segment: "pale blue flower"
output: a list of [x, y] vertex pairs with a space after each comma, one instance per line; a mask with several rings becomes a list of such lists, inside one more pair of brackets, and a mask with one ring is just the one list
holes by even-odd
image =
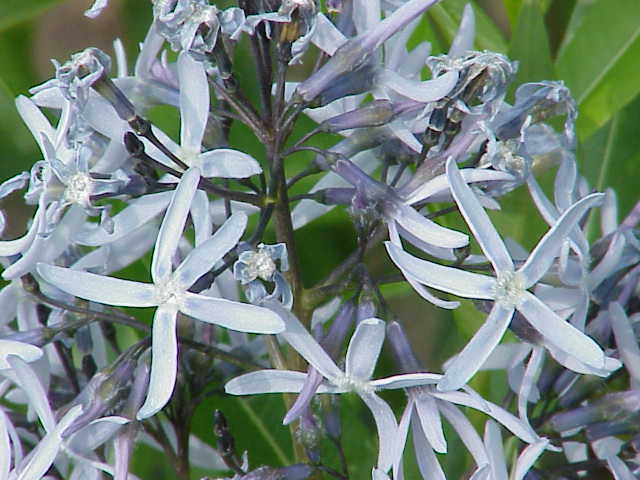
[[188, 291], [191, 285], [237, 244], [246, 226], [246, 216], [240, 213], [233, 215], [214, 235], [195, 249], [174, 270], [172, 263], [200, 178], [200, 171], [193, 167], [184, 174], [172, 199], [159, 232], [154, 251], [151, 269], [153, 284], [149, 284], [114, 278], [43, 264], [38, 264], [38, 271], [45, 280], [64, 291], [87, 300], [119, 306], [147, 307], [158, 306], [154, 319], [152, 337], [152, 365], [150, 386], [146, 402], [138, 413], [138, 418], [145, 418], [154, 414], [166, 404], [174, 388], [177, 364], [177, 342], [175, 328], [178, 311], [200, 320], [237, 330], [258, 333], [278, 333], [285, 327], [282, 320], [275, 314], [263, 308], [192, 293]]
[[[385, 337], [385, 323], [375, 317], [360, 322], [350, 341], [346, 356], [345, 372], [341, 370], [318, 343], [291, 313], [280, 307], [280, 314], [285, 320], [287, 328], [283, 335], [287, 342], [301, 354], [326, 380], [318, 386], [317, 393], [337, 393], [354, 392], [358, 394], [372, 412], [378, 431], [379, 445], [378, 468], [386, 472], [392, 466], [397, 423], [392, 411], [388, 404], [374, 393], [378, 390], [404, 388], [417, 385], [434, 384], [440, 379], [440, 375], [424, 373], [397, 375], [376, 380], [371, 379]], [[246, 374], [229, 381], [225, 387], [227, 393], [238, 395], [283, 392], [300, 393], [308, 375], [302, 372], [283, 370], [263, 370]]]
[[614, 365], [610, 364], [600, 348], [593, 340], [559, 317], [545, 304], [528, 290], [537, 283], [553, 263], [563, 240], [587, 211], [599, 202], [602, 194], [593, 194], [584, 198], [565, 211], [553, 227], [541, 240], [524, 264], [516, 270], [510, 255], [487, 215], [457, 169], [451, 158], [447, 164], [447, 173], [452, 192], [462, 214], [479, 244], [495, 270], [496, 278], [436, 264], [416, 258], [390, 242], [386, 244], [390, 256], [403, 272], [425, 285], [464, 297], [495, 301], [493, 307], [486, 321], [473, 338], [450, 365], [438, 387], [444, 391], [460, 388], [472, 377], [499, 342], [509, 325], [515, 310], [520, 311], [532, 326], [561, 351], [587, 365], [603, 370]]

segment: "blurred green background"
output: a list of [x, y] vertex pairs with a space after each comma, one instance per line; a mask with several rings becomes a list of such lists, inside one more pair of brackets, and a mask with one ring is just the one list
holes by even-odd
[[[520, 63], [516, 86], [523, 82], [550, 79], [562, 80], [570, 87], [580, 107], [578, 167], [598, 191], [611, 186], [618, 191], [621, 217], [638, 201], [640, 141], [640, 0], [479, 0], [474, 3], [477, 19], [476, 49], [502, 52]], [[71, 53], [93, 45], [113, 54], [112, 40], [122, 38], [131, 66], [151, 19], [150, 2], [139, 0], [113, 0], [101, 16], [93, 20], [82, 16], [92, 0], [1, 0], [0, 5], [0, 139], [1, 149], [0, 180], [26, 170], [42, 155], [14, 109], [14, 98], [53, 75], [51, 58], [64, 62]], [[200, 408], [193, 428], [206, 442], [213, 443], [210, 425], [211, 408], [225, 408], [241, 450], [249, 448], [253, 467], [263, 463], [278, 465], [291, 456], [287, 430], [279, 424], [284, 408], [280, 397], [243, 400], [241, 409], [217, 395]], [[483, 319], [467, 304], [454, 315], [456, 329], [450, 319], [418, 300], [405, 286], [387, 287], [392, 309], [401, 317], [429, 369], [439, 371], [442, 361], [459, 349]], [[337, 212], [302, 229], [297, 235], [306, 284], [310, 285], [321, 278], [355, 246], [350, 223], [345, 214]], [[344, 432], [347, 455], [354, 462], [352, 478], [365, 478], [375, 455], [375, 435], [368, 412], [353, 398], [342, 402], [351, 414]], [[503, 200], [503, 210], [494, 215], [504, 235], [511, 236], [528, 247], [535, 243], [545, 229], [543, 222], [530, 222], [535, 214], [525, 191], [517, 191]], [[435, 54], [446, 51], [457, 27], [466, 0], [444, 0], [430, 10], [412, 41], [431, 40]], [[136, 454], [135, 471], [143, 478], [174, 478], [160, 454], [142, 447]], [[19, 235], [31, 213], [16, 194], [1, 204], [10, 214], [5, 239]], [[505, 388], [501, 376], [480, 375], [472, 384], [491, 399], [499, 400]], [[239, 46], [238, 76], [249, 91], [255, 76], [246, 45]], [[176, 113], [163, 110], [154, 114], [154, 120], [174, 135], [178, 126]], [[232, 137], [241, 141], [242, 148], [259, 158], [263, 148], [241, 130], [235, 130]], [[368, 255], [374, 270], [379, 273], [391, 268], [380, 250]], [[443, 459], [452, 473], [466, 470], [459, 458]], [[297, 136], [314, 124], [304, 118], [300, 123]], [[402, 393], [389, 398], [398, 408], [402, 407]], [[333, 138], [320, 138], [319, 145], [329, 145]], [[309, 157], [297, 159], [304, 166]], [[205, 472], [195, 471], [193, 479]], [[450, 451], [457, 450], [454, 440]]]

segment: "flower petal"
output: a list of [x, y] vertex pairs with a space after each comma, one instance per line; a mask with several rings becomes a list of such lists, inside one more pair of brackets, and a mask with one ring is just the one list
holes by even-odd
[[489, 456], [492, 476], [490, 477], [494, 480], [509, 480], [504, 452], [502, 436], [498, 425], [493, 420], [488, 420], [485, 425], [484, 438], [484, 442], [488, 456]]
[[346, 362], [345, 371], [347, 376], [363, 380], [367, 380], [371, 377], [376, 366], [385, 336], [385, 322], [376, 318], [370, 318], [359, 322], [349, 344], [346, 355]]
[[454, 159], [450, 158], [447, 162], [446, 170], [452, 194], [465, 220], [482, 249], [497, 271], [513, 271], [513, 262], [502, 240], [493, 226], [489, 217], [469, 187], [465, 182], [456, 165]]
[[171, 397], [174, 389], [177, 372], [178, 350], [176, 332], [177, 309], [170, 305], [163, 305], [157, 309], [153, 319], [152, 334], [151, 367], [148, 391], [145, 401], [136, 416], [139, 421], [152, 416], [164, 407]]
[[438, 480], [446, 480], [446, 477], [433, 451], [433, 447], [428, 441], [426, 436], [422, 429], [420, 422], [412, 421], [412, 437], [414, 445], [415, 455], [416, 460], [423, 479]]
[[431, 80], [425, 81], [411, 80], [407, 79], [393, 71], [386, 69], [378, 74], [377, 80], [380, 86], [391, 90], [400, 95], [422, 103], [432, 102], [440, 99], [449, 93], [456, 84], [458, 77], [458, 73], [451, 71], [437, 77]]
[[299, 393], [303, 386], [307, 377], [306, 373], [295, 371], [272, 369], [274, 370], [262, 370], [248, 373], [234, 378], [225, 384], [225, 392], [232, 395], [242, 395], [272, 393]]
[[428, 385], [437, 383], [443, 376], [439, 374], [429, 373], [411, 373], [409, 374], [403, 374], [395, 375], [374, 380], [369, 383], [377, 389], [385, 389], [383, 390], [406, 388], [417, 386]]
[[179, 54], [177, 63], [180, 88], [181, 140], [181, 147], [188, 151], [200, 152], [202, 139], [204, 135], [209, 109], [209, 87], [203, 63], [195, 61], [188, 52], [184, 51]]
[[154, 298], [155, 286], [148, 284], [104, 276], [86, 272], [39, 263], [37, 267], [38, 273], [50, 284], [72, 295], [88, 300], [115, 306], [148, 307], [158, 305]]
[[527, 288], [536, 283], [547, 271], [555, 259], [563, 242], [572, 230], [588, 210], [600, 202], [604, 195], [595, 193], [587, 196], [574, 204], [563, 213], [554, 225], [543, 237], [529, 256], [526, 262], [519, 270], [525, 276]]
[[8, 355], [7, 361], [16, 377], [18, 386], [22, 389], [28, 400], [28, 404], [34, 408], [45, 430], [48, 432], [53, 430], [55, 426], [55, 421], [53, 412], [49, 403], [46, 390], [35, 371], [28, 363], [18, 356]]
[[479, 369], [502, 338], [510, 322], [514, 312], [514, 308], [506, 308], [496, 302], [484, 323], [474, 336], [452, 362], [446, 370], [443, 378], [438, 384], [438, 390], [443, 391], [457, 390], [466, 384]]
[[522, 480], [541, 454], [546, 449], [549, 444], [549, 440], [545, 439], [542, 439], [537, 442], [525, 448], [518, 458], [512, 476], [513, 480]]
[[398, 426], [394, 415], [390, 407], [386, 402], [376, 395], [372, 393], [361, 393], [360, 396], [372, 413], [377, 427], [379, 441], [378, 468], [385, 472], [389, 470], [393, 463], [394, 443]]
[[113, 228], [112, 232], [110, 233], [100, 226], [93, 224], [87, 224], [85, 228], [76, 235], [75, 240], [82, 245], [95, 246], [103, 245], [120, 239], [132, 232], [158, 215], [166, 208], [170, 201], [174, 192], [169, 191], [146, 195], [130, 202], [129, 206], [116, 215], [111, 219]]
[[41, 440], [32, 452], [25, 466], [21, 470], [16, 480], [24, 480], [39, 479], [43, 477], [54, 461], [62, 445], [62, 436], [65, 430], [81, 415], [83, 410], [81, 405], [76, 405], [69, 410], [62, 418], [58, 424]]
[[424, 217], [409, 206], [398, 202], [394, 207], [395, 211], [393, 212], [392, 217], [401, 227], [419, 239], [431, 244], [445, 248], [457, 248], [462, 247], [468, 244], [468, 236], [460, 232], [442, 227], [436, 223]]
[[435, 398], [429, 393], [417, 394], [415, 402], [416, 408], [415, 410], [418, 417], [423, 431], [429, 442], [437, 453], [447, 453], [447, 444], [442, 427], [441, 418]]
[[174, 273], [175, 278], [177, 278], [181, 285], [190, 286], [199, 278], [208, 271], [228, 252], [237, 244], [245, 230], [247, 222], [247, 216], [242, 212], [237, 212], [232, 215], [218, 230], [214, 235], [194, 249], [189, 254], [178, 267]]
[[259, 163], [251, 156], [243, 152], [236, 150], [224, 148], [220, 148], [201, 153], [198, 157], [198, 161], [197, 165], [202, 171], [202, 176], [207, 178], [211, 177], [222, 178], [245, 178], [262, 173], [262, 169]]
[[569, 323], [557, 316], [554, 312], [535, 296], [526, 292], [522, 302], [517, 308], [521, 311], [532, 326], [559, 348], [581, 362], [598, 369], [605, 368], [605, 356], [602, 350], [595, 341]]
[[199, 320], [219, 325], [233, 330], [254, 333], [273, 334], [282, 332], [285, 327], [283, 320], [275, 313], [265, 308], [243, 303], [186, 292], [180, 311]]
[[468, 2], [463, 11], [463, 15], [457, 32], [451, 44], [448, 54], [449, 58], [455, 58], [461, 56], [468, 51], [473, 49], [473, 44], [475, 36], [475, 18], [473, 8]]
[[198, 168], [190, 168], [182, 177], [175, 191], [168, 208], [159, 231], [153, 255], [151, 269], [151, 274], [155, 283], [169, 275], [172, 269], [172, 260], [183, 232], [184, 227], [189, 211], [192, 202], [200, 180], [200, 172]]
[[286, 326], [286, 330], [282, 334], [286, 341], [310, 364], [316, 368], [323, 376], [331, 381], [343, 377], [343, 373], [320, 345], [311, 335], [308, 331], [290, 311], [282, 307], [280, 303], [270, 302], [264, 305], [276, 312], [284, 321]]
[[25, 362], [30, 363], [42, 357], [43, 351], [38, 347], [30, 344], [12, 340], [0, 339], [0, 370], [12, 368], [6, 359], [10, 354], [21, 358]]
[[529, 428], [519, 419], [498, 405], [492, 403], [481, 399], [480, 400], [465, 392], [455, 391], [449, 392], [433, 392], [433, 396], [444, 401], [472, 408], [483, 412], [493, 418], [519, 438], [528, 443], [532, 443], [540, 439], [535, 432]]
[[609, 305], [609, 316], [611, 324], [620, 356], [631, 378], [635, 381], [636, 385], [640, 385], [640, 348], [637, 342], [634, 330], [628, 318], [621, 305], [617, 302], [611, 302]]
[[481, 299], [494, 299], [495, 279], [491, 277], [437, 264], [412, 256], [390, 242], [384, 242], [390, 257], [402, 272], [406, 273], [421, 283], [433, 288], [463, 297]]

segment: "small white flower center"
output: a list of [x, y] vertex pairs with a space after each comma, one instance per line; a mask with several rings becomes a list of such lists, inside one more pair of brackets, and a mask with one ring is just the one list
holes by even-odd
[[88, 205], [90, 202], [90, 197], [92, 190], [92, 179], [88, 174], [78, 172], [68, 182], [64, 194], [65, 200], [83, 205]]
[[180, 147], [178, 157], [187, 165], [191, 167], [196, 166], [201, 167], [198, 163], [198, 158], [200, 154], [200, 151], [192, 148]]
[[180, 305], [183, 299], [184, 288], [171, 278], [170, 278], [156, 285], [155, 298], [158, 304], [165, 304], [169, 303], [173, 304]]
[[500, 272], [498, 275], [495, 288], [495, 300], [507, 307], [514, 307], [519, 305], [523, 298], [525, 292], [526, 292], [524, 276], [519, 272], [510, 271], [512, 272]]
[[338, 388], [359, 393], [372, 393], [376, 390], [369, 381], [356, 378], [345, 375], [333, 381]]
[[255, 251], [252, 256], [246, 260], [247, 274], [251, 279], [260, 278], [266, 281], [270, 281], [272, 278], [276, 270], [276, 266], [271, 256], [265, 251], [259, 249], [256, 253]]

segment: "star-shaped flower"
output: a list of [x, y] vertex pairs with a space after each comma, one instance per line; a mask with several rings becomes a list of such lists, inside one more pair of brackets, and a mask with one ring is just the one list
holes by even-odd
[[[397, 429], [396, 419], [389, 405], [376, 394], [376, 390], [405, 388], [412, 386], [436, 383], [441, 375], [426, 373], [419, 373], [396, 375], [376, 380], [371, 379], [385, 336], [385, 323], [376, 317], [360, 321], [350, 341], [346, 354], [345, 371], [341, 370], [311, 335], [290, 312], [280, 307], [280, 316], [285, 319], [287, 329], [282, 335], [326, 380], [317, 388], [317, 393], [339, 393], [354, 392], [358, 394], [372, 412], [378, 430], [379, 444], [378, 468], [386, 472], [391, 467], [394, 451], [394, 442]], [[226, 384], [225, 389], [227, 393], [238, 395], [283, 392], [300, 393], [308, 375], [300, 371], [277, 370], [263, 370], [246, 374], [235, 378]]]
[[516, 270], [505, 245], [493, 226], [488, 216], [460, 174], [454, 161], [450, 159], [447, 164], [447, 174], [453, 195], [468, 225], [494, 269], [496, 277], [488, 276], [443, 266], [416, 258], [389, 242], [385, 243], [390, 256], [402, 271], [425, 285], [463, 297], [494, 301], [493, 307], [486, 321], [469, 343], [450, 365], [437, 387], [442, 391], [458, 389], [474, 375], [501, 339], [517, 309], [546, 340], [571, 357], [597, 369], [605, 370], [607, 358], [599, 346], [589, 337], [558, 316], [544, 303], [529, 291], [547, 271], [556, 257], [562, 243], [587, 210], [599, 202], [602, 194], [593, 194], [585, 197], [566, 210], [554, 225], [541, 240], [522, 266]]
[[190, 286], [237, 244], [245, 228], [247, 220], [245, 213], [236, 213], [211, 237], [196, 247], [174, 271], [172, 263], [200, 178], [200, 170], [191, 167], [182, 177], [169, 206], [156, 241], [151, 268], [153, 284], [120, 279], [44, 264], [38, 264], [38, 272], [44, 279], [67, 293], [92, 301], [118, 306], [143, 307], [158, 307], [154, 317], [152, 336], [152, 365], [149, 389], [146, 401], [138, 413], [139, 420], [153, 415], [165, 405], [171, 396], [175, 382], [177, 363], [176, 319], [178, 311], [203, 321], [239, 331], [255, 333], [278, 333], [284, 329], [284, 323], [275, 313], [263, 308], [222, 299], [209, 297], [189, 292]]

